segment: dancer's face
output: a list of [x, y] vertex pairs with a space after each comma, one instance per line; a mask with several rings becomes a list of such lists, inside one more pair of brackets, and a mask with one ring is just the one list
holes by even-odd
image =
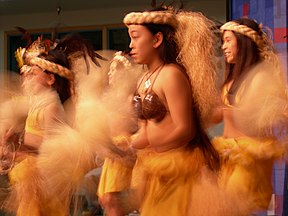
[[120, 62], [116, 61], [113, 61], [110, 65], [110, 69], [108, 73], [109, 80], [109, 84], [112, 84], [116, 82], [118, 77], [119, 76], [120, 76], [124, 69], [124, 65]]
[[23, 74], [24, 77], [23, 82], [23, 87], [26, 92], [32, 94], [37, 94], [37, 92], [38, 92], [51, 87], [55, 81], [54, 75], [46, 73], [43, 69], [36, 65], [31, 65], [30, 68], [29, 72]]
[[236, 63], [237, 53], [238, 52], [237, 45], [237, 40], [235, 34], [231, 31], [225, 30], [222, 37], [222, 49], [224, 53], [225, 59], [227, 63], [234, 64]]
[[153, 57], [152, 53], [155, 52], [155, 48], [153, 47], [155, 38], [154, 36], [145, 26], [141, 25], [130, 25], [129, 28], [128, 32], [131, 39], [131, 41], [129, 46], [131, 49], [131, 53], [130, 51], [131, 56], [137, 64], [146, 64], [150, 62]]

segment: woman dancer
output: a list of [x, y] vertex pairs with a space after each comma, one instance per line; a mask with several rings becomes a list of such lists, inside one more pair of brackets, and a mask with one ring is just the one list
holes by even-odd
[[[9, 174], [10, 181], [12, 186], [11, 194], [5, 203], [8, 211], [14, 211], [18, 215], [61, 215], [56, 206], [52, 206], [49, 200], [43, 200], [41, 190], [43, 190], [41, 182], [42, 181], [37, 166], [37, 160], [39, 149], [55, 125], [65, 122], [64, 110], [62, 104], [71, 96], [73, 76], [72, 72], [68, 69], [69, 65], [66, 56], [61, 52], [52, 50], [45, 53], [41, 53], [37, 56], [33, 56], [26, 53], [24, 61], [26, 66], [22, 68], [24, 79], [23, 86], [30, 99], [29, 110], [26, 121], [23, 140], [20, 144], [19, 150], [17, 151], [16, 164]], [[33, 45], [37, 46], [40, 44], [34, 43]]]
[[[129, 213], [129, 208], [127, 204], [127, 199], [124, 198], [127, 194], [130, 184], [132, 170], [135, 160], [135, 156], [131, 150], [129, 144], [131, 135], [136, 131], [136, 122], [134, 118], [131, 118], [131, 107], [129, 102], [136, 87], [137, 79], [142, 71], [142, 69], [137, 67], [132, 61], [131, 57], [125, 52], [120, 51], [115, 53], [110, 65], [110, 69], [108, 73], [109, 79], [109, 87], [104, 97], [108, 104], [114, 104], [114, 106], [107, 106], [114, 109], [110, 111], [115, 115], [109, 117], [112, 119], [110, 126], [114, 144], [124, 151], [130, 152], [129, 156], [121, 159], [110, 158], [106, 158], [102, 169], [100, 181], [99, 183], [98, 194], [101, 204], [104, 209], [106, 214], [110, 216], [123, 215]], [[115, 104], [120, 104], [122, 105], [116, 108]]]
[[223, 136], [214, 139], [214, 145], [219, 152], [223, 163], [220, 180], [220, 184], [229, 195], [236, 197], [238, 205], [243, 204], [241, 208], [246, 210], [247, 214], [255, 213], [256, 211], [267, 210], [272, 194], [272, 169], [274, 161], [282, 156], [283, 152], [283, 145], [279, 142], [281, 137], [287, 139], [287, 118], [284, 114], [287, 110], [287, 96], [285, 92], [286, 85], [284, 80], [279, 61], [271, 41], [264, 32], [261, 25], [249, 18], [242, 18], [226, 23], [221, 27], [223, 44], [222, 46], [227, 66], [226, 75], [222, 89], [222, 97], [223, 105], [218, 110], [218, 119], [224, 120], [224, 131]]
[[217, 92], [215, 86], [216, 57], [214, 53], [216, 39], [212, 30], [216, 25], [200, 13], [195, 12], [175, 11], [169, 7], [163, 7], [155, 10], [142, 12], [133, 12], [126, 15], [124, 19], [131, 39], [130, 46], [131, 50], [130, 54], [136, 63], [147, 65], [148, 70], [139, 81], [133, 99], [133, 104], [139, 120], [139, 129], [135, 138], [131, 144], [137, 151], [137, 160], [133, 170], [132, 179], [132, 188], [133, 200], [143, 216], [160, 215], [221, 215], [230, 214], [227, 212], [219, 212], [219, 206], [206, 196], [208, 191], [212, 194], [215, 190], [210, 181], [215, 181], [215, 173], [219, 168], [219, 159], [218, 154], [210, 142], [204, 128], [210, 112], [215, 103]]

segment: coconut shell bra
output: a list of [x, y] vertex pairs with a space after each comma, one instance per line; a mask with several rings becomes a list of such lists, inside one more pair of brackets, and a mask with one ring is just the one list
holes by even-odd
[[[166, 115], [167, 111], [166, 107], [160, 99], [158, 95], [153, 91], [153, 86], [157, 78], [160, 71], [161, 70], [159, 70], [152, 84], [150, 83], [150, 79], [146, 80], [145, 85], [145, 89], [146, 87], [147, 91], [142, 100], [141, 96], [138, 92], [139, 88], [143, 82], [145, 75], [142, 79], [134, 95], [132, 102], [133, 107], [135, 112], [139, 119], [146, 120], [154, 120], [158, 122], [162, 121]], [[148, 88], [146, 85], [147, 81], [148, 83]]]

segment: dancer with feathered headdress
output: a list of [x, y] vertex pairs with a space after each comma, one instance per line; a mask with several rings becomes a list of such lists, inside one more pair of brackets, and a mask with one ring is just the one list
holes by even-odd
[[[3, 206], [8, 211], [14, 212], [17, 215], [28, 215], [59, 214], [57, 207], [49, 208], [50, 202], [44, 202], [41, 191], [42, 179], [37, 166], [37, 156], [40, 148], [51, 128], [57, 124], [61, 124], [65, 122], [64, 110], [62, 105], [71, 95], [74, 91], [72, 83], [74, 78], [73, 73], [69, 70], [69, 66], [67, 58], [62, 52], [43, 50], [42, 41], [39, 37], [28, 49], [22, 52], [22, 56], [18, 55], [18, 61], [21, 57], [23, 65], [20, 64], [23, 81], [24, 94], [21, 96], [28, 100], [28, 111], [26, 116], [25, 127], [18, 143], [19, 147], [10, 154], [16, 154], [15, 161], [11, 170], [8, 174], [11, 185], [11, 190]], [[16, 114], [23, 109], [23, 107], [15, 107]], [[20, 54], [19, 49], [16, 54]], [[15, 120], [18, 117], [14, 116]], [[5, 135], [7, 139], [7, 132]]]
[[[123, 80], [121, 86], [117, 83], [111, 87], [107, 88], [108, 82], [108, 78], [107, 73], [110, 62], [106, 59], [111, 59], [115, 51], [109, 50], [96, 51], [101, 54], [101, 59], [99, 54], [96, 55], [94, 50], [89, 43], [78, 34], [72, 34], [65, 37], [58, 43], [55, 49], [64, 51], [68, 57], [71, 65], [71, 69], [74, 73], [75, 77], [75, 95], [72, 101], [67, 105], [70, 115], [68, 115], [69, 120], [69, 124], [64, 125], [60, 125], [52, 130], [52, 135], [47, 138], [41, 147], [39, 156], [37, 161], [37, 165], [41, 171], [41, 175], [45, 180], [45, 187], [50, 189], [46, 193], [47, 199], [60, 199], [62, 204], [61, 208], [68, 211], [73, 200], [77, 212], [77, 195], [82, 186], [83, 179], [88, 172], [100, 166], [96, 161], [102, 160], [107, 157], [115, 160], [124, 158], [127, 153], [122, 149], [115, 145], [113, 139], [114, 136], [111, 130], [111, 125], [114, 125], [122, 120], [122, 127], [123, 128], [133, 118], [128, 115], [130, 107], [123, 99], [131, 87], [131, 83], [135, 83], [135, 77], [138, 73], [131, 74]], [[114, 126], [113, 131], [121, 130], [119, 126], [117, 130]], [[59, 168], [62, 172], [56, 172]], [[123, 121], [126, 117], [127, 123]]]

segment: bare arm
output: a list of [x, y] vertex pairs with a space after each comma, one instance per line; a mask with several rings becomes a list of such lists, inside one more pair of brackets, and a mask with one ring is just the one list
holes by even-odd
[[207, 128], [211, 127], [222, 122], [223, 118], [223, 106], [222, 104], [218, 104], [217, 107], [216, 107], [212, 110], [211, 115], [210, 122], [206, 125], [206, 129]]
[[167, 121], [161, 124], [166, 124], [163, 129], [161, 125], [156, 132], [152, 132], [155, 128], [148, 131], [147, 132], [150, 145], [156, 148], [156, 150], [163, 151], [185, 144], [191, 140], [195, 134], [193, 115], [194, 115], [192, 107], [192, 96], [191, 89], [189, 81], [183, 72], [180, 71], [179, 68], [172, 66], [167, 66], [165, 73], [161, 81], [160, 86], [166, 99], [169, 112], [166, 120]]
[[134, 137], [135, 137], [131, 142], [131, 146], [136, 149], [142, 149], [148, 146], [149, 144], [149, 142], [147, 138], [147, 132], [146, 128], [147, 122], [145, 121], [139, 121], [140, 128], [137, 133]]

